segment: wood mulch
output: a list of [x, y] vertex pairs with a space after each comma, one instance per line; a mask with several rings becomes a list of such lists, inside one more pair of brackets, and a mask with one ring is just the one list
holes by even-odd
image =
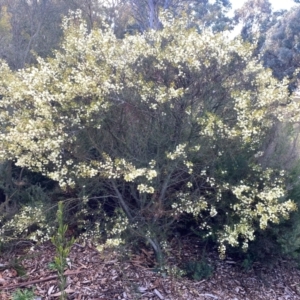
[[[100, 252], [90, 243], [83, 245], [75, 242], [69, 255], [68, 268], [65, 272], [67, 279], [67, 289], [68, 299], [81, 300], [97, 299], [108, 300], [118, 299], [123, 300], [181, 300], [226, 299], [235, 300], [244, 299], [255, 300], [262, 299], [267, 300], [300, 299], [300, 271], [288, 261], [280, 261], [275, 266], [269, 267], [258, 264], [254, 264], [251, 270], [246, 272], [235, 262], [229, 258], [220, 261], [216, 253], [210, 255], [209, 260], [214, 269], [213, 275], [208, 279], [197, 281], [163, 272], [159, 273], [153, 268], [155, 259], [152, 252], [142, 247], [137, 255], [127, 251], [105, 250]], [[13, 292], [17, 289], [33, 289], [36, 296], [35, 300], [59, 299], [60, 294], [56, 272], [49, 268], [55, 254], [54, 246], [50, 242], [30, 247], [26, 244], [17, 246], [9, 251], [5, 251], [0, 258], [0, 300], [10, 299]], [[168, 252], [167, 269], [176, 266], [181, 266], [183, 262], [198, 257], [203, 251], [200, 246], [193, 240], [186, 239], [182, 247], [175, 244]], [[18, 271], [18, 267], [21, 263], [27, 273], [22, 277]]]

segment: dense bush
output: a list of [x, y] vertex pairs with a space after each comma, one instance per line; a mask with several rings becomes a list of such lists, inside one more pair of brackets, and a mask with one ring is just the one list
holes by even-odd
[[[264, 141], [277, 123], [287, 117], [292, 121], [297, 118], [298, 105], [289, 98], [286, 81], [279, 82], [251, 56], [253, 47], [238, 39], [232, 40], [224, 33], [214, 34], [207, 29], [200, 33], [188, 27], [185, 20], [165, 20], [163, 29], [117, 39], [110, 28], [88, 32], [78, 13], [64, 20], [65, 38], [60, 50], [55, 52], [53, 58], [38, 60], [38, 64], [13, 73], [3, 61], [0, 66], [1, 122], [2, 127], [0, 156], [2, 160], [13, 160], [15, 164], [57, 181], [62, 189], [76, 191], [82, 204], [81, 212], [92, 197], [95, 201], [94, 205], [105, 220], [115, 220], [114, 224], [106, 234], [111, 242], [124, 231], [151, 244], [160, 260], [162, 252], [163, 243], [184, 215], [192, 217], [206, 236], [214, 235], [219, 244], [220, 255], [224, 255], [227, 244], [247, 249], [249, 241], [254, 240], [256, 229], [264, 229], [271, 223], [278, 223], [281, 218], [287, 218], [296, 205], [286, 198], [285, 174], [283, 170], [260, 165], [259, 159], [263, 154]], [[111, 204], [111, 217], [106, 209]]]

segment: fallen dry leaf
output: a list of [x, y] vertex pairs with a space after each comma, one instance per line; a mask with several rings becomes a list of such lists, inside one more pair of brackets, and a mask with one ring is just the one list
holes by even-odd
[[[75, 290], [68, 288], [63, 291], [67, 294], [70, 294], [75, 292]], [[61, 296], [61, 292], [56, 293], [51, 295], [53, 297], [57, 297]]]
[[[96, 253], [94, 248], [78, 246], [74, 244], [69, 257], [72, 264], [72, 269], [65, 272], [68, 283], [67, 292], [71, 300], [113, 300], [117, 299], [130, 300], [138, 298], [148, 300], [231, 300], [235, 299], [242, 300], [300, 300], [300, 271], [291, 263], [285, 261], [269, 269], [261, 264], [254, 264], [253, 269], [245, 272], [239, 268], [238, 263], [230, 263], [234, 260], [228, 257], [226, 261], [218, 260], [218, 253], [210, 253], [208, 259], [214, 267], [215, 271], [213, 276], [208, 279], [197, 281], [190, 280], [184, 277], [160, 275], [146, 265], [152, 258], [153, 253], [145, 249], [133, 256], [133, 260], [125, 260], [123, 255], [111, 250], [105, 250], [105, 256]], [[48, 269], [48, 265], [52, 260], [56, 250], [50, 242], [34, 247], [26, 258], [22, 262], [27, 271], [26, 279], [18, 277], [8, 277], [14, 273], [7, 269], [0, 274], [0, 282], [1, 288], [7, 288], [7, 293], [0, 294], [0, 300], [6, 300], [11, 299], [11, 293], [18, 288], [33, 288], [36, 296], [44, 300], [59, 300], [57, 273]], [[172, 267], [176, 266], [180, 269], [187, 259], [201, 257], [203, 249], [197, 245], [196, 239], [190, 240], [186, 239], [180, 249], [177, 244], [168, 250], [169, 255], [166, 261], [166, 266]], [[4, 255], [0, 260], [0, 264], [7, 262], [8, 258]], [[13, 253], [14, 257], [18, 258], [18, 253]]]

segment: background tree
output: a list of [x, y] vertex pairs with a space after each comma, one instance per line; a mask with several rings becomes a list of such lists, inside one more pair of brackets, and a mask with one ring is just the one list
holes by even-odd
[[130, 17], [126, 20], [130, 21], [125, 28], [126, 32], [132, 32], [137, 31], [142, 32], [150, 28], [156, 30], [161, 28], [162, 24], [159, 15], [162, 12], [167, 10], [172, 16], [176, 18], [180, 16], [185, 15], [190, 18], [190, 23], [193, 24], [193, 20], [197, 20], [197, 23], [200, 28], [206, 27], [210, 27], [215, 31], [220, 31], [230, 27], [230, 19], [225, 15], [231, 7], [229, 0], [216, 1], [213, 3], [207, 0], [191, 0], [187, 1], [175, 0], [124, 0], [120, 2], [119, 9], [120, 13], [125, 8]]
[[244, 40], [256, 44], [256, 50], [253, 55], [259, 55], [266, 39], [266, 35], [269, 29], [281, 18], [285, 11], [283, 10], [277, 11], [273, 11], [272, 6], [269, 0], [250, 0], [245, 2], [241, 8], [235, 11], [234, 20], [236, 26], [241, 26], [240, 34]]
[[[286, 76], [292, 79], [295, 71], [300, 65], [300, 38], [299, 34], [300, 26], [298, 21], [300, 16], [300, 6], [295, 6], [294, 8], [287, 12], [268, 30], [265, 42], [262, 49], [262, 58], [266, 67], [272, 68], [274, 76], [280, 79]], [[293, 78], [290, 88], [294, 89], [297, 83], [296, 78]]]
[[16, 69], [21, 68], [26, 64], [31, 63], [35, 61], [33, 53], [34, 52], [44, 57], [51, 54], [51, 49], [58, 44], [62, 32], [60, 27], [61, 13], [63, 14], [63, 8], [58, 1], [47, 0], [39, 1], [23, 1], [25, 0], [10, 1], [2, 0], [0, 4], [2, 10], [5, 10], [10, 17], [10, 30], [11, 40], [1, 45], [3, 53], [2, 57], [9, 63], [12, 68]]
[[235, 21], [242, 24], [241, 34], [244, 40], [252, 40], [256, 36], [261, 33], [266, 31], [269, 27], [269, 25], [272, 21], [272, 12], [271, 3], [267, 0], [249, 0], [244, 3], [242, 7], [236, 10], [234, 17]]
[[5, 52], [7, 51], [6, 47], [11, 43], [12, 36], [10, 18], [11, 20], [11, 16], [8, 12], [8, 7], [3, 5], [1, 8], [0, 15], [0, 37], [1, 35], [0, 41], [2, 46], [0, 49], [0, 54], [2, 58], [5, 58]]

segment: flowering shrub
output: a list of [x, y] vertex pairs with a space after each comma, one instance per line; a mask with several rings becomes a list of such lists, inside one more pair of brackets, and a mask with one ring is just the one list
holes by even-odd
[[[3, 61], [0, 67], [0, 92], [2, 96], [0, 118], [2, 124], [0, 158], [14, 160], [16, 164], [42, 174], [58, 182], [63, 189], [77, 187], [80, 180], [95, 180], [102, 184], [102, 198], [115, 199], [126, 216], [125, 227], [136, 235], [145, 238], [160, 258], [161, 254], [161, 241], [183, 214], [189, 214], [199, 221], [199, 228], [218, 235], [220, 254], [224, 255], [227, 244], [247, 248], [248, 242], [254, 239], [256, 228], [266, 228], [269, 222], [279, 222], [281, 217], [287, 218], [290, 211], [296, 210], [296, 205], [285, 197], [284, 173], [269, 169], [263, 169], [258, 163], [262, 142], [274, 124], [288, 115], [291, 121], [297, 118], [298, 104], [289, 99], [286, 81], [278, 82], [252, 55], [253, 46], [243, 43], [240, 39], [230, 40], [226, 33], [213, 34], [210, 30], [203, 30], [201, 34], [187, 26], [185, 20], [165, 21], [162, 31], [150, 31], [118, 40], [108, 26], [88, 32], [85, 23], [80, 20], [80, 15], [77, 11], [63, 22], [65, 36], [60, 50], [56, 51], [53, 58], [38, 59], [38, 64], [12, 73]], [[230, 179], [224, 162], [241, 153], [245, 153], [249, 165], [238, 179]], [[210, 223], [221, 214], [224, 221], [214, 233]]]

